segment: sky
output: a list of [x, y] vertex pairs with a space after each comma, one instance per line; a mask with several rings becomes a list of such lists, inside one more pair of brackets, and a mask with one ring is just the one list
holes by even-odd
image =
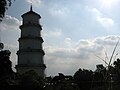
[[[44, 52], [45, 50], [44, 62], [47, 66], [46, 71], [46, 75], [49, 76], [54, 76], [58, 74], [59, 72], [63, 73], [67, 75], [74, 75], [75, 72], [80, 68], [89, 69], [94, 71], [96, 69], [96, 65], [98, 64], [102, 64], [106, 66], [103, 60], [106, 60], [106, 62], [109, 62], [112, 53], [114, 48], [120, 37], [120, 9], [119, 11], [120, 5], [120, 0], [17, 0], [13, 1], [12, 6], [8, 8], [6, 12], [6, 16], [5, 17], [0, 25], [1, 33], [0, 31], [1, 40], [4, 44], [4, 49], [8, 49], [12, 52], [10, 60], [11, 59], [13, 66], [14, 71], [15, 69], [14, 67], [17, 63], [17, 57], [16, 52], [18, 51], [19, 47], [18, 39], [20, 36], [20, 31], [19, 27], [22, 23], [22, 20], [21, 15], [29, 11], [31, 3], [32, 3], [33, 9], [36, 13], [40, 14], [42, 18], [41, 17], [40, 23], [42, 26], [42, 36], [44, 40], [43, 46]], [[118, 44], [117, 48], [113, 57], [112, 62], [118, 58], [120, 57], [120, 44]]]

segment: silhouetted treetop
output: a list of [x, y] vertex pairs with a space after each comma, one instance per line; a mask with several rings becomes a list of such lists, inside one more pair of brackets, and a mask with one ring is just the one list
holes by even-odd
[[[5, 15], [5, 13], [9, 6], [11, 6], [12, 2], [12, 0], [0, 0], [0, 23]], [[15, 1], [16, 0], [14, 0], [14, 1]]]
[[12, 82], [12, 81], [14, 77], [14, 73], [12, 69], [12, 62], [10, 60], [10, 56], [11, 52], [8, 50], [3, 50], [5, 51], [0, 51], [0, 86], [5, 85], [9, 85], [14, 82]]

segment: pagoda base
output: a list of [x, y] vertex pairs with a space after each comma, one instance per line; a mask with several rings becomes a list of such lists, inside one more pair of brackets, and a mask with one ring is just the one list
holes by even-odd
[[31, 66], [25, 65], [27, 66], [21, 65], [16, 65], [16, 67], [15, 67], [18, 73], [21, 74], [22, 74], [28, 71], [33, 70], [40, 76], [44, 78], [45, 76], [45, 70], [46, 66], [44, 64], [42, 65], [35, 66]]

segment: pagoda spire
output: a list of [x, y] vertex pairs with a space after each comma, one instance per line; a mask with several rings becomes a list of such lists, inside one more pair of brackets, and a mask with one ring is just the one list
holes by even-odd
[[32, 5], [31, 3], [30, 11], [34, 11], [32, 9]]

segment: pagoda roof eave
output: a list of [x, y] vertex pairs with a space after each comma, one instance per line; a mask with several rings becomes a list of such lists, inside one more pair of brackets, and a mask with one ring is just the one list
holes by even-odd
[[34, 14], [40, 17], [38, 18], [42, 18], [41, 17], [40, 15], [33, 11], [29, 11], [29, 12], [23, 14], [22, 17], [24, 17], [26, 15], [30, 14]]

